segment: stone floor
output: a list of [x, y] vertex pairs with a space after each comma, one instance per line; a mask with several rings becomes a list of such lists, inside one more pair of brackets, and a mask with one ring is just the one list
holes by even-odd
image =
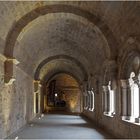
[[100, 130], [95, 128], [92, 122], [88, 121], [89, 120], [84, 119], [80, 116], [76, 115], [55, 114], [49, 114], [42, 117], [39, 119], [40, 118], [35, 118], [31, 123], [26, 126], [17, 133], [14, 134], [9, 137], [9, 139], [50, 139], [103, 139], [110, 138], [112, 137]]

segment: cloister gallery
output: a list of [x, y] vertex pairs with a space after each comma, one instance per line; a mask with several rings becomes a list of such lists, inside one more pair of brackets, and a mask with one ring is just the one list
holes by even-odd
[[43, 139], [86, 139], [123, 138], [140, 138], [140, 1], [0, 1], [0, 138], [25, 139], [34, 138]]

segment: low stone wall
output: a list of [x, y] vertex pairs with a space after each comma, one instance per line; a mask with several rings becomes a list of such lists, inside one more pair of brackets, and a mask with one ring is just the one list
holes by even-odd
[[[140, 138], [140, 126], [132, 123], [127, 122], [122, 120], [120, 115], [119, 114], [119, 110], [117, 105], [117, 111], [115, 116], [114, 117], [110, 117], [105, 115], [103, 115], [102, 108], [102, 93], [98, 93], [100, 94], [95, 94], [95, 100], [96, 98], [95, 106], [95, 110], [93, 112], [86, 110], [84, 110], [83, 115], [87, 117], [95, 123], [95, 124], [103, 129], [110, 134], [114, 136], [114, 138], [120, 138], [133, 139], [131, 138], [135, 139]], [[119, 96], [118, 92], [117, 95], [118, 96]], [[118, 103], [118, 99], [117, 97], [117, 101]]]

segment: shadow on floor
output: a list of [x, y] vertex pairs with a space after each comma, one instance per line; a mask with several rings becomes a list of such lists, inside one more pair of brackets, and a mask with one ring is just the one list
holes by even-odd
[[25, 127], [9, 137], [7, 138], [12, 139], [13, 139], [16, 137], [18, 137], [20, 139], [106, 139], [113, 138], [112, 136], [107, 133], [106, 133], [93, 124], [90, 120], [84, 117], [79, 115], [80, 114], [76, 115], [71, 113], [58, 112], [56, 113], [52, 112], [54, 113], [45, 114], [40, 120], [38, 117], [36, 118], [28, 124]]

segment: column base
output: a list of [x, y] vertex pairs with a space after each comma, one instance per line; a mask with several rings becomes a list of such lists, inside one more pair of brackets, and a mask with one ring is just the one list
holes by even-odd
[[122, 120], [124, 120], [131, 121], [132, 119], [132, 117], [130, 116], [122, 116]]
[[114, 117], [115, 113], [113, 112], [104, 112], [103, 114], [107, 116]]
[[140, 117], [136, 118], [135, 119], [135, 123], [140, 123]]
[[132, 116], [122, 116], [122, 120], [123, 120], [135, 123], [140, 123], [140, 118], [136, 118]]

